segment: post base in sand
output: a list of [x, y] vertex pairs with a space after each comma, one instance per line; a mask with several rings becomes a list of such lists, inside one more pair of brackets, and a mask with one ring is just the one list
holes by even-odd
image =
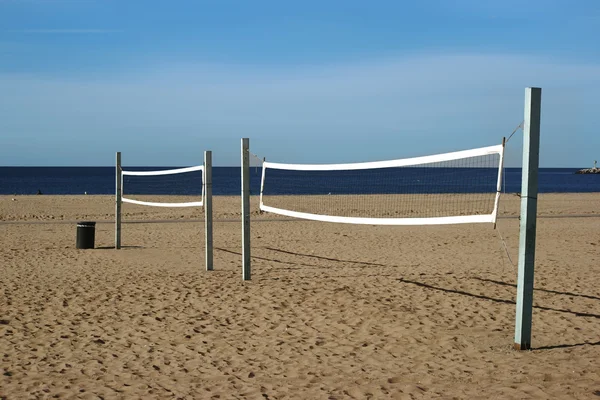
[[531, 345], [528, 343], [522, 344], [514, 343], [514, 349], [519, 351], [524, 350], [529, 350], [531, 349]]

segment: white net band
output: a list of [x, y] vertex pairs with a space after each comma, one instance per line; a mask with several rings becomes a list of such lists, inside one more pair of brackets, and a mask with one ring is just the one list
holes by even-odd
[[[475, 223], [495, 223], [501, 186], [504, 146], [497, 145], [487, 147], [428, 156], [384, 161], [341, 164], [294, 164], [263, 162], [260, 199], [260, 210], [291, 217], [327, 222], [378, 225], [429, 225]], [[290, 171], [297, 175], [297, 171], [343, 171], [350, 171], [367, 170], [398, 171], [393, 168], [420, 166], [433, 166], [430, 170], [436, 171], [435, 166], [450, 169], [455, 166], [459, 169], [485, 169], [486, 190], [492, 198], [487, 212], [477, 209], [464, 211], [459, 209], [456, 215], [411, 216], [385, 217], [367, 217], [352, 215], [337, 215], [330, 213], [322, 213], [308, 212], [306, 208], [323, 205], [329, 205], [336, 201], [331, 193], [322, 193], [330, 196], [317, 195], [310, 199], [311, 195], [297, 195], [296, 197], [304, 198], [306, 204], [295, 207], [266, 205], [264, 195], [265, 182], [268, 178], [267, 169], [273, 169]], [[368, 213], [369, 207], [381, 204], [385, 207], [391, 207], [389, 212], [385, 209], [384, 214], [395, 214], [394, 203], [376, 192], [362, 195], [356, 193], [345, 195], [334, 191], [341, 202], [348, 201], [352, 209], [347, 214], [357, 213], [358, 208]], [[409, 208], [424, 203], [423, 207], [431, 207], [432, 198], [436, 192], [423, 192], [420, 198], [407, 199], [413, 202]], [[452, 205], [462, 202], [461, 196], [467, 196], [466, 192], [441, 191], [439, 196], [446, 196]], [[410, 192], [397, 191], [384, 195], [390, 197], [396, 196], [397, 201], [406, 201], [402, 196], [411, 196]], [[281, 200], [281, 198], [295, 196], [276, 196], [273, 201]], [[482, 159], [485, 164], [478, 164], [472, 160]], [[407, 212], [419, 215], [419, 211], [411, 209]], [[470, 199], [464, 199], [466, 203], [474, 202]], [[360, 201], [367, 201], [366, 206]], [[340, 211], [333, 209], [334, 214]], [[463, 163], [462, 159], [470, 160]], [[332, 187], [336, 188], [333, 181]], [[384, 189], [381, 193], [387, 193]]]
[[456, 216], [442, 217], [418, 218], [374, 218], [352, 217], [347, 217], [324, 215], [299, 212], [272, 207], [261, 204], [260, 209], [264, 211], [291, 217], [327, 222], [356, 224], [379, 225], [431, 225], [450, 224], [473, 223], [490, 223], [495, 221], [495, 214], [485, 215]]
[[181, 168], [175, 169], [164, 170], [150, 171], [127, 171], [123, 170], [121, 175], [136, 176], [151, 176], [168, 175], [182, 173], [200, 171], [204, 171], [204, 166], [194, 166], [192, 167]]
[[[122, 170], [121, 185], [124, 191], [124, 176], [132, 176], [143, 177], [160, 176], [189, 173], [201, 171], [204, 176], [204, 165], [196, 166], [164, 170], [146, 171], [128, 171]], [[171, 202], [155, 202], [139, 200], [123, 197], [121, 198], [122, 202], [146, 206], [161, 207], [202, 207], [204, 204], [203, 200], [204, 196], [204, 185], [202, 185], [201, 201], [185, 202], [179, 202], [175, 203]]]
[[199, 206], [199, 207], [203, 206], [203, 201], [197, 202], [183, 202], [173, 203], [151, 202], [143, 201], [126, 198], [122, 198], [122, 202], [140, 205], [160, 207], [190, 207]]
[[264, 161], [263, 168], [281, 169], [303, 171], [326, 171], [357, 170], [400, 167], [434, 163], [494, 154], [502, 154], [503, 150], [503, 145], [496, 145], [487, 147], [441, 154], [403, 159], [369, 162], [338, 164], [296, 164], [276, 163]]

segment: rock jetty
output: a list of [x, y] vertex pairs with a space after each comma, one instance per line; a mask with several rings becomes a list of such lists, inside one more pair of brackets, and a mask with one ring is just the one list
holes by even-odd
[[586, 169], [582, 169], [575, 172], [577, 174], [600, 174], [600, 168], [590, 168]]
[[576, 171], [576, 174], [600, 174], [600, 168], [597, 168], [597, 161], [594, 161], [594, 166], [593, 168], [583, 169]]

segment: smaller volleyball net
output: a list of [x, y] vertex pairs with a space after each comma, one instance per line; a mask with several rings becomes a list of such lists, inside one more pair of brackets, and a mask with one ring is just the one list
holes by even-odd
[[[146, 206], [161, 207], [202, 207], [204, 204], [204, 165], [190, 167], [148, 171], [121, 170], [122, 202]], [[185, 199], [190, 201], [149, 201], [144, 199], [158, 197], [162, 198], [167, 197], [170, 198]]]
[[212, 191], [212, 151], [204, 151], [204, 164], [190, 167], [147, 170], [147, 168], [132, 168], [125, 171], [121, 166], [121, 152], [116, 152], [116, 170], [115, 249], [121, 249], [122, 217], [122, 203], [128, 203], [141, 206], [162, 207], [203, 207], [204, 211], [205, 252], [206, 270], [213, 270], [213, 244]]
[[260, 210], [290, 217], [329, 222], [382, 225], [422, 225], [496, 222], [502, 178], [504, 148], [503, 144], [492, 146], [435, 155], [384, 161], [342, 164], [292, 164], [264, 162], [261, 181]]

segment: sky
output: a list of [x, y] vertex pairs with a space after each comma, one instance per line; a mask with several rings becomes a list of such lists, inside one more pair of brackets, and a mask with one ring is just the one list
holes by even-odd
[[[498, 144], [523, 121], [525, 87], [542, 87], [540, 167], [591, 167], [600, 156], [600, 0], [531, 0], [311, 1], [255, 1], [0, 0], [0, 166], [114, 166], [115, 152], [122, 151], [123, 165], [178, 166], [202, 164], [203, 150], [212, 150], [215, 166], [240, 165], [240, 138], [250, 138], [250, 152], [271, 161], [293, 163], [330, 163], [371, 161], [420, 156]], [[506, 166], [520, 166], [523, 135], [518, 130], [507, 145]]]

